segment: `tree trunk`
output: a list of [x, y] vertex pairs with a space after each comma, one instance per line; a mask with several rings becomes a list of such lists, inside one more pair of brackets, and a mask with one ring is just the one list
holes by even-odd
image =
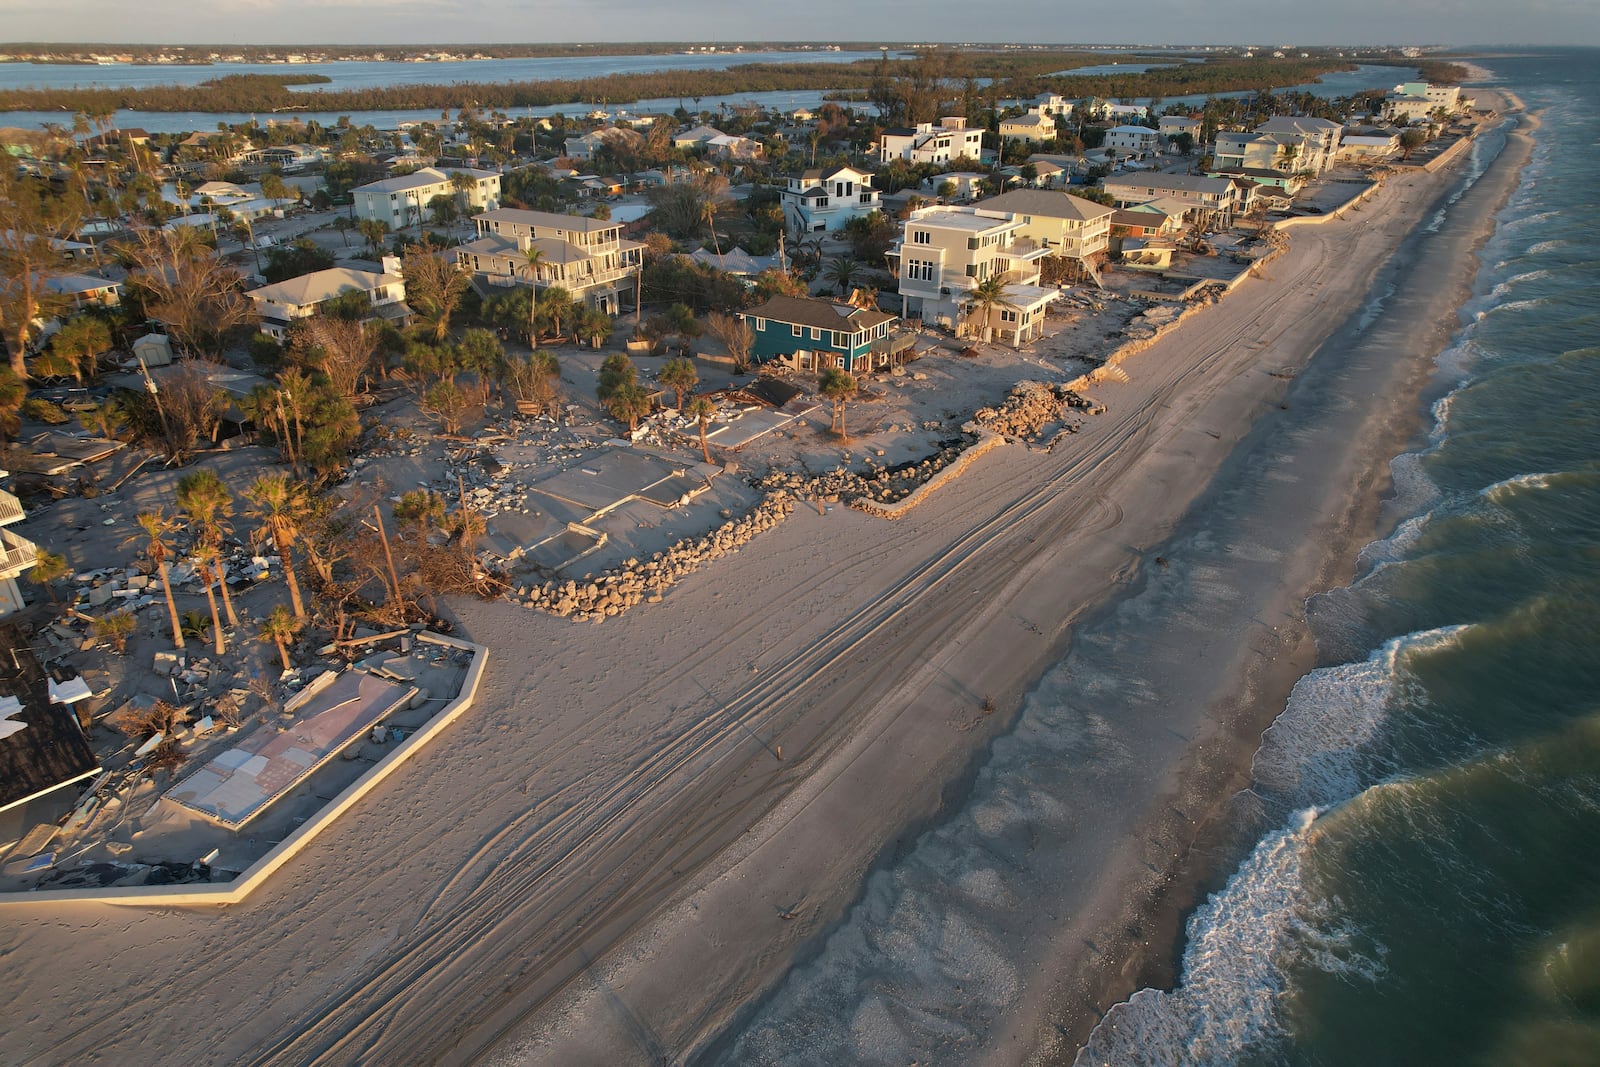
[[164, 560], [157, 564], [159, 574], [165, 594], [169, 611], [175, 648], [180, 651], [185, 649], [185, 642], [182, 631], [182, 626], [172, 590], [168, 568]]
[[292, 669], [292, 664], [289, 658], [286, 642], [280, 637], [275, 637], [274, 640], [280, 655], [281, 660], [285, 671]]
[[288, 539], [280, 533], [274, 532], [274, 542], [279, 554], [291, 600], [292, 609], [297, 619], [304, 619], [306, 614], [291, 556], [291, 547]]
[[202, 569], [201, 576], [204, 583], [213, 626], [213, 644], [215, 654], [219, 656], [225, 654], [225, 647], [223, 630], [216, 596], [211, 587], [212, 577], [208, 569]]
[[227, 562], [219, 556], [218, 565], [218, 582], [221, 592], [226, 616], [231, 627], [238, 628], [240, 623], [231, 601], [231, 595], [228, 590], [227, 577]]

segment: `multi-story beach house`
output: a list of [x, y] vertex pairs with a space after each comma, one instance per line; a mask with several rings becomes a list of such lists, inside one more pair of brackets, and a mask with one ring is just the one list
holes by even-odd
[[1005, 212], [1021, 223], [1019, 234], [1044, 246], [1050, 256], [1069, 261], [1072, 272], [1099, 281], [1098, 268], [1107, 253], [1113, 208], [1062, 191], [1019, 189], [981, 201], [974, 206], [993, 212]]
[[781, 193], [784, 219], [792, 235], [799, 236], [810, 233], [835, 231], [843, 228], [851, 219], [867, 215], [880, 208], [880, 193], [872, 185], [872, 174], [847, 166], [827, 170], [813, 169], [788, 179]]
[[1053, 119], [1057, 117], [1065, 118], [1071, 115], [1074, 105], [1060, 95], [1046, 91], [1036, 95], [1026, 109]]
[[1424, 82], [1407, 82], [1396, 86], [1384, 99], [1382, 113], [1384, 119], [1391, 122], [1425, 120], [1441, 109], [1445, 114], [1452, 114], [1461, 108], [1462, 104], [1459, 87], [1451, 85], [1436, 85]]
[[1112, 197], [1116, 207], [1128, 207], [1160, 199], [1175, 201], [1189, 208], [1195, 221], [1210, 227], [1227, 227], [1239, 209], [1239, 190], [1229, 178], [1145, 172], [1141, 173], [1109, 176], [1102, 181], [1103, 189]]
[[[954, 330], [959, 336], [994, 337], [1018, 346], [1041, 335], [1046, 306], [1059, 296], [1059, 289], [1040, 286], [1040, 261], [1052, 253], [1048, 246], [1022, 234], [1024, 223], [1013, 212], [974, 207], [933, 207], [916, 210], [907, 221], [902, 239], [886, 256], [897, 277], [907, 319], [918, 319]], [[986, 308], [973, 291], [989, 279], [999, 279], [1003, 287], [1001, 298]]]
[[1118, 157], [1124, 159], [1129, 157], [1142, 158], [1156, 154], [1160, 151], [1163, 138], [1158, 130], [1139, 125], [1120, 125], [1107, 129], [1102, 148], [1116, 152]]
[[1157, 130], [1163, 137], [1174, 138], [1181, 134], [1187, 134], [1197, 142], [1201, 135], [1203, 124], [1201, 120], [1183, 116], [1168, 115], [1159, 117]]
[[1358, 162], [1377, 162], [1388, 158], [1400, 151], [1400, 131], [1394, 128], [1378, 127], [1347, 127], [1341, 136], [1338, 160]]
[[1035, 111], [1031, 111], [1020, 116], [1002, 119], [999, 125], [999, 134], [1002, 140], [1015, 142], [1034, 143], [1053, 139], [1057, 137], [1057, 128], [1054, 118]]
[[941, 164], [964, 158], [977, 160], [981, 157], [983, 132], [981, 128], [967, 128], [965, 117], [944, 117], [937, 123], [922, 123], [913, 128], [893, 127], [884, 130], [877, 144], [877, 156], [879, 164], [887, 164], [897, 158], [916, 164]]
[[776, 361], [799, 371], [844, 370], [854, 374], [885, 370], [901, 363], [914, 346], [914, 335], [897, 329], [898, 317], [873, 309], [865, 309], [840, 301], [803, 297], [774, 296], [760, 305], [740, 313], [740, 318], [750, 325], [754, 339], [750, 355], [756, 363]]
[[1212, 169], [1216, 171], [1263, 170], [1318, 176], [1325, 172], [1337, 155], [1343, 128], [1340, 124], [1317, 118], [1280, 116], [1263, 123], [1251, 131], [1219, 131], [1215, 139]]
[[[386, 179], [356, 188], [353, 192], [353, 213], [357, 218], [383, 221], [395, 232], [423, 220], [433, 197], [440, 195], [464, 197], [468, 211], [493, 210], [499, 206], [501, 190], [501, 175], [497, 172], [463, 168], [447, 172], [431, 167], [425, 167], [410, 174]], [[472, 183], [459, 192], [456, 187], [455, 174], [465, 175]]]
[[289, 331], [295, 321], [310, 317], [329, 301], [355, 290], [366, 294], [372, 311], [362, 321], [381, 320], [402, 324], [410, 319], [412, 312], [405, 302], [406, 295], [404, 279], [398, 273], [398, 259], [388, 259], [385, 264], [394, 268], [394, 273], [375, 273], [347, 268], [332, 268], [303, 275], [247, 292], [259, 317], [260, 331], [280, 342], [287, 340]]
[[622, 294], [634, 295], [637, 278], [642, 268], [644, 244], [622, 238], [622, 223], [539, 211], [499, 209], [474, 216], [478, 237], [456, 249], [457, 262], [472, 273], [479, 292], [492, 292], [494, 287], [531, 285], [536, 294], [554, 286], [561, 286], [573, 297], [614, 316], [620, 310]]

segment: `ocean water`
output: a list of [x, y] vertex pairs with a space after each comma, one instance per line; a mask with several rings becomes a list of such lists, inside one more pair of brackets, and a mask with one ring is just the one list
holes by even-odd
[[[1600, 409], [1600, 52], [1546, 52], [1493, 60], [1494, 79], [1543, 115], [1534, 153], [1480, 258], [1475, 291], [1429, 391], [1434, 423], [1409, 453], [1394, 458], [1384, 537], [1363, 551], [1356, 580], [1308, 604], [1322, 666], [1301, 679], [1253, 759], [1253, 789], [1234, 799], [1242, 836], [1235, 867], [1189, 918], [1177, 988], [1142, 991], [1107, 1015], [1075, 1062], [1082, 1065], [1600, 1064]], [[1164, 551], [1170, 566], [1150, 569], [1117, 602], [1080, 626], [1071, 652], [1027, 697], [1014, 730], [994, 743], [964, 799], [866, 882], [856, 906], [773, 991], [700, 1059], [721, 1065], [965, 1064], [1022, 1059], [1037, 1030], [1008, 1030], [1040, 946], [1064, 936], [1064, 910], [1117, 858], [1086, 825], [1134, 832], [1138, 821], [1114, 799], [1184, 752], [1190, 739], [1158, 729], [1192, 693], [1174, 692], [1166, 672], [1138, 670], [1172, 655], [1203, 656], [1243, 590], [1292, 550], [1255, 519], [1300, 478], [1294, 459], [1319, 427], [1338, 429], [1351, 384], [1387, 353], [1422, 246], [1413, 240], [1375, 280], [1371, 302], [1340, 333], [1346, 347], [1322, 355], [1295, 380], [1285, 421], [1265, 417], [1243, 446], [1248, 476], [1223, 476]], [[1420, 221], [1423, 243], [1465, 209], [1456, 191]], [[1484, 173], [1500, 135], [1489, 134], [1473, 149], [1462, 182]], [[1050, 1048], [1030, 1062], [1071, 1063], [1072, 1053]]]
[[1600, 236], [1600, 51], [1541, 52], [1486, 61], [1495, 77], [1542, 117], [1533, 155], [1486, 248], [1464, 328], [1440, 363], [1428, 440], [1394, 461], [1393, 533], [1365, 550], [1355, 582], [1315, 598], [1309, 607], [1324, 666], [1303, 678], [1263, 742], [1253, 767], [1261, 834], [1228, 881], [1191, 916], [1179, 987], [1139, 993], [1102, 1021], [1077, 1063], [1305, 1065], [1386, 1064], [1600, 1064]]

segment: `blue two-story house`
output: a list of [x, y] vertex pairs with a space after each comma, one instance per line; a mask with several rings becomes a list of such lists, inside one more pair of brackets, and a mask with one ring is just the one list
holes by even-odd
[[804, 371], [842, 369], [854, 374], [886, 369], [904, 362], [911, 354], [914, 336], [897, 329], [899, 318], [875, 309], [865, 309], [827, 299], [775, 296], [759, 306], [742, 312], [740, 317], [750, 325], [754, 339], [751, 356], [758, 363], [777, 360], [794, 369]]

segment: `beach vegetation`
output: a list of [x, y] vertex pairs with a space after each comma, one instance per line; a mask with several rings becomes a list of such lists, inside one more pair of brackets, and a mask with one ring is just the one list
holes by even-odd
[[832, 405], [832, 429], [843, 440], [849, 439], [845, 423], [845, 411], [847, 403], [857, 395], [858, 383], [854, 376], [840, 368], [829, 368], [822, 373], [819, 382], [819, 391]]
[[698, 429], [700, 445], [705, 460], [708, 464], [714, 462], [710, 453], [707, 435], [709, 421], [715, 413], [716, 407], [710, 399], [704, 396], [695, 396], [690, 398], [687, 407], [683, 408], [683, 414], [695, 422]]
[[137, 629], [137, 620], [133, 612], [125, 609], [108, 613], [92, 620], [91, 625], [91, 633], [97, 639], [108, 641], [118, 654], [124, 653], [129, 639]]
[[676, 357], [663, 364], [658, 374], [658, 378], [662, 386], [672, 391], [675, 395], [675, 406], [680, 412], [684, 410], [685, 398], [699, 382], [698, 373], [692, 360], [684, 357]]

